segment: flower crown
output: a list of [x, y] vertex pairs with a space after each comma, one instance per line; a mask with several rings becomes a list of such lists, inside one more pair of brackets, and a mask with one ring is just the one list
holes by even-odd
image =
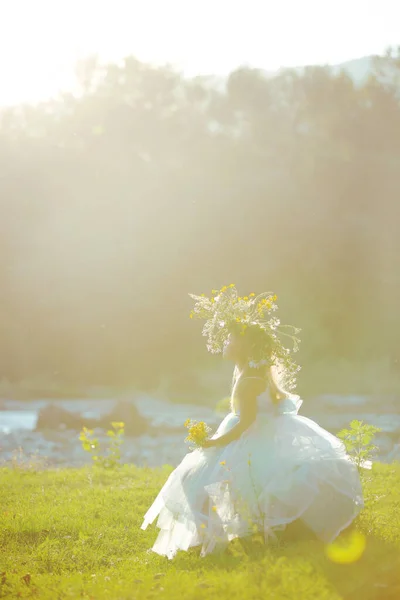
[[[221, 353], [230, 333], [234, 330], [244, 336], [248, 329], [258, 328], [265, 335], [261, 335], [261, 343], [257, 344], [256, 356], [250, 357], [249, 367], [254, 368], [264, 365], [275, 365], [280, 367], [283, 372], [282, 377], [287, 390], [293, 390], [296, 386], [296, 375], [300, 368], [293, 360], [291, 354], [298, 351], [300, 340], [295, 336], [302, 330], [289, 325], [281, 325], [280, 320], [272, 314], [278, 309], [276, 302], [277, 296], [269, 291], [256, 296], [253, 292], [249, 296], [239, 297], [234, 283], [217, 290], [213, 290], [210, 298], [203, 294], [199, 296], [191, 294], [188, 295], [195, 300], [195, 305], [190, 314], [190, 318], [206, 319], [201, 335], [207, 337], [207, 350], [212, 353]], [[284, 347], [281, 340], [281, 336], [289, 337], [293, 345], [292, 350]], [[284, 331], [292, 329], [293, 335]]]

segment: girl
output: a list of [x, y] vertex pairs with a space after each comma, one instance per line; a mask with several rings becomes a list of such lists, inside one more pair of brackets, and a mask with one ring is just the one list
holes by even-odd
[[200, 545], [202, 557], [237, 537], [243, 538], [260, 531], [266, 540], [276, 538], [275, 533], [298, 520], [326, 543], [332, 542], [342, 530], [350, 525], [363, 506], [362, 490], [357, 468], [350, 460], [341, 441], [308, 418], [297, 414], [302, 402], [298, 396], [287, 391], [282, 383], [282, 374], [293, 387], [294, 374], [298, 369], [278, 337], [280, 321], [270, 315], [276, 308], [276, 296], [269, 294], [239, 298], [233, 286], [223, 288], [211, 299], [194, 296], [197, 301], [194, 314], [207, 319], [203, 334], [208, 335], [208, 349], [215, 352], [222, 350], [225, 358], [235, 363], [231, 397], [231, 411], [223, 420], [213, 436], [187, 455], [171, 474], [144, 518], [143, 530], [156, 519], [160, 531], [152, 550], [171, 559], [177, 551]]

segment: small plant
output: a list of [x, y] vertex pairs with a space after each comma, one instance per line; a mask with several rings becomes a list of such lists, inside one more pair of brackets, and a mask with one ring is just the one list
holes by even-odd
[[363, 422], [364, 421], [353, 420], [350, 424], [350, 429], [342, 429], [337, 435], [343, 442], [347, 452], [352, 460], [358, 468], [365, 467], [372, 458], [378, 447], [372, 443], [375, 434], [381, 431], [381, 429]]
[[83, 450], [90, 453], [94, 462], [100, 466], [107, 468], [114, 468], [118, 466], [120, 462], [121, 456], [120, 448], [123, 442], [124, 430], [124, 422], [111, 422], [112, 429], [107, 431], [107, 435], [110, 439], [110, 444], [108, 448], [106, 448], [106, 455], [99, 454], [100, 446], [99, 440], [93, 436], [93, 430], [83, 427], [79, 437], [80, 442], [81, 441]]

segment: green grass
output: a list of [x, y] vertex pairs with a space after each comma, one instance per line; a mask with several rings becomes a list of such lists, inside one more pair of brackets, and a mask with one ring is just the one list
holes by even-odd
[[400, 465], [377, 465], [364, 476], [366, 508], [357, 520], [357, 529], [367, 535], [367, 547], [361, 559], [350, 565], [339, 565], [329, 561], [321, 544], [314, 541], [293, 541], [267, 547], [256, 541], [246, 549], [236, 539], [222, 555], [199, 558], [197, 548], [177, 555], [172, 562], [149, 551], [158, 532], [153, 526], [144, 532], [140, 528], [143, 516], [171, 469], [143, 469], [127, 466], [111, 471], [88, 468], [51, 471], [34, 471], [6, 468], [0, 469], [0, 598], [28, 598], [58, 600], [69, 598], [101, 600], [159, 598], [178, 599], [241, 600], [276, 599], [317, 600], [348, 598], [379, 599], [400, 598]]

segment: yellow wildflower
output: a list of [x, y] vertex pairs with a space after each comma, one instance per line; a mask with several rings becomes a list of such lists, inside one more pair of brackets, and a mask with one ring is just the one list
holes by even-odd
[[226, 461], [224, 460], [222, 461], [220, 461], [220, 465], [222, 465], [222, 466], [226, 465]]
[[185, 441], [189, 442], [193, 442], [197, 446], [202, 446], [204, 442], [208, 437], [211, 430], [203, 421], [198, 422], [194, 422], [187, 418], [184, 425], [188, 428], [188, 435]]
[[212, 510], [215, 512], [217, 512], [217, 506], [212, 506]]

